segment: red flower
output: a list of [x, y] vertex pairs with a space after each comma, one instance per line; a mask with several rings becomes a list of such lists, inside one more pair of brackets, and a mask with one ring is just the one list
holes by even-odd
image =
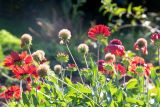
[[[150, 74], [150, 69], [152, 66], [152, 64], [146, 64], [144, 59], [140, 57], [136, 56], [136, 58], [135, 56], [131, 62], [130, 66], [129, 67], [129, 71], [133, 72], [133, 73], [142, 75], [149, 76]], [[145, 73], [141, 74], [140, 73], [136, 71], [137, 67], [141, 67], [139, 66], [143, 67], [143, 72]]]
[[[38, 77], [37, 70], [36, 66], [32, 65], [22, 65], [24, 66], [19, 66], [18, 68], [18, 66], [14, 68], [13, 69], [12, 71], [18, 79], [20, 79], [24, 77], [22, 76], [27, 76], [27, 77], [32, 75], [37, 78]], [[27, 80], [28, 80], [28, 79], [27, 78]]]
[[103, 74], [111, 75], [112, 76], [114, 72], [113, 72], [112, 67], [113, 66], [108, 64], [108, 67], [110, 69], [106, 69], [105, 66], [105, 64], [107, 64], [104, 60], [99, 60], [98, 63], [98, 70]]
[[160, 47], [160, 33], [155, 33], [151, 35], [151, 42], [157, 46]]
[[32, 58], [30, 54], [29, 56], [26, 51], [25, 51], [20, 54], [18, 54], [18, 53], [13, 51], [12, 53], [11, 51], [11, 54], [5, 58], [4, 62], [4, 66], [9, 67], [12, 69], [13, 67], [14, 69], [14, 66], [18, 65], [19, 66], [24, 64], [28, 64], [32, 62]]
[[77, 69], [76, 65], [74, 64], [68, 64], [68, 67], [67, 67], [69, 71], [76, 71]]
[[8, 99], [6, 100], [14, 98], [17, 100], [21, 99], [20, 98], [21, 93], [20, 92], [20, 87], [18, 86], [12, 86], [10, 87], [2, 93], [0, 95], [0, 99]]
[[146, 55], [148, 54], [147, 47], [147, 42], [144, 38], [140, 38], [135, 42], [134, 47], [134, 49], [137, 50], [141, 50], [142, 53]]
[[126, 68], [120, 64], [119, 64], [115, 65], [116, 72], [117, 71], [119, 71], [121, 75], [125, 75], [126, 73]]
[[109, 52], [115, 55], [119, 56], [123, 56], [125, 54], [125, 50], [124, 46], [123, 46], [121, 41], [117, 39], [112, 39], [114, 40], [111, 40], [108, 46], [106, 46], [104, 50], [106, 53]]
[[89, 29], [88, 35], [89, 37], [90, 38], [94, 40], [97, 40], [97, 36], [103, 35], [101, 36], [106, 37], [110, 36], [110, 32], [108, 27], [104, 25], [100, 25], [102, 24], [98, 25], [97, 25]]

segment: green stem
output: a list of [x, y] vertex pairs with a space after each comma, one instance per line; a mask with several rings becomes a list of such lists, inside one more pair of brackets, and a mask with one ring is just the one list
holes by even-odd
[[84, 85], [84, 82], [81, 75], [79, 68], [73, 56], [67, 43], [65, 43], [70, 55], [76, 66], [79, 74], [80, 76], [81, 81]]
[[84, 53], [84, 57], [87, 69], [88, 69], [89, 66], [88, 65], [86, 55]]
[[158, 49], [158, 57], [159, 67], [160, 65], [160, 46]]
[[70, 87], [76, 91], [80, 93], [85, 97], [91, 101], [98, 106], [101, 107], [101, 106], [94, 101], [89, 97], [80, 91], [75, 88], [71, 85], [60, 79], [52, 75], [49, 75], [56, 79]]

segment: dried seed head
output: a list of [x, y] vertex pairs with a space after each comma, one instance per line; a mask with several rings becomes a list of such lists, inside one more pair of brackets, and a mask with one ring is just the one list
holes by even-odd
[[32, 44], [32, 36], [28, 34], [23, 34], [21, 37], [21, 45], [22, 49], [24, 47], [30, 47]]
[[116, 58], [115, 60], [115, 55], [110, 53], [107, 53], [105, 56], [105, 61], [110, 62], [115, 62]]
[[58, 35], [61, 40], [66, 41], [70, 40], [71, 36], [71, 32], [67, 29], [63, 29], [59, 31], [59, 35]]
[[85, 54], [87, 54], [89, 52], [89, 48], [88, 45], [87, 45], [83, 43], [79, 45], [77, 49], [78, 51], [79, 52]]
[[45, 52], [42, 50], [38, 50], [32, 54], [33, 59], [38, 62], [40, 62], [46, 59], [45, 56]]
[[39, 66], [38, 70], [38, 74], [40, 77], [44, 77], [47, 76], [49, 69], [50, 69], [48, 65], [47, 64], [43, 64]]
[[55, 65], [54, 68], [55, 73], [60, 73], [62, 70], [63, 69], [61, 65]]

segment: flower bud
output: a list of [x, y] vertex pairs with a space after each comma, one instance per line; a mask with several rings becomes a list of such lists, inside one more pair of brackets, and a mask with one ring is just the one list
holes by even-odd
[[22, 49], [24, 47], [30, 47], [32, 44], [32, 36], [28, 34], [23, 34], [21, 37], [21, 45]]
[[63, 52], [60, 52], [58, 53], [56, 58], [58, 62], [63, 63], [64, 62], [68, 62], [69, 58], [68, 54], [67, 54]]
[[59, 31], [59, 35], [58, 35], [61, 40], [66, 41], [70, 40], [71, 36], [71, 32], [67, 29], [63, 29]]
[[49, 66], [45, 64], [43, 64], [39, 66], [38, 70], [38, 74], [40, 77], [44, 77], [47, 76], [49, 70]]
[[61, 65], [56, 65], [54, 66], [54, 70], [56, 73], [60, 73], [62, 70], [63, 69]]
[[89, 50], [89, 49], [88, 45], [87, 45], [83, 43], [79, 45], [77, 49], [79, 53], [87, 54]]

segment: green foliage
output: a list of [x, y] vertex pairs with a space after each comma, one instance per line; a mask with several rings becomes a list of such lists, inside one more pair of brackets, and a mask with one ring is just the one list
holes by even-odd
[[11, 50], [12, 52], [12, 50], [16, 51], [20, 49], [19, 46], [20, 48], [20, 40], [10, 33], [8, 31], [4, 30], [0, 30], [0, 49], [2, 49], [3, 54], [9, 54]]

